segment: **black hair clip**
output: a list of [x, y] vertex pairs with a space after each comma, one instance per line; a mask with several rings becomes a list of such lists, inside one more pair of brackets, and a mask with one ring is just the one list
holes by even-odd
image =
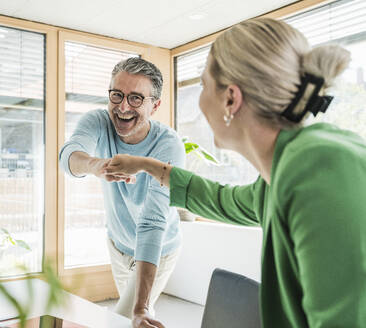
[[[310, 111], [315, 117], [319, 112], [319, 111], [324, 113], [327, 109], [333, 98], [332, 96], [319, 96], [318, 94], [320, 90], [324, 83], [324, 79], [321, 77], [317, 77], [311, 74], [307, 73], [301, 78], [301, 84], [298, 91], [290, 104], [281, 114], [289, 120], [296, 123], [300, 122], [307, 112]], [[309, 83], [316, 85], [303, 111], [297, 114], [293, 113], [293, 111], [303, 96]]]
[[309, 104], [309, 111], [315, 116], [320, 112], [321, 112], [325, 113], [327, 109], [334, 97], [325, 95], [326, 96], [317, 96], [315, 97], [313, 102]]

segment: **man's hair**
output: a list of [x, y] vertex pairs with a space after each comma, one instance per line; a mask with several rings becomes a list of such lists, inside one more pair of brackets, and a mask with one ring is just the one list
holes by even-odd
[[152, 92], [152, 96], [158, 99], [160, 98], [162, 89], [163, 82], [163, 78], [160, 70], [152, 63], [141, 58], [137, 57], [133, 57], [123, 60], [116, 64], [112, 72], [112, 81], [116, 75], [120, 72], [125, 72], [136, 75], [140, 74], [149, 78], [152, 83], [153, 88]]

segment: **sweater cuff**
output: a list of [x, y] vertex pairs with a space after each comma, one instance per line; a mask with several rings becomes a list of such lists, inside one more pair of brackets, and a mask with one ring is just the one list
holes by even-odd
[[80, 149], [80, 147], [72, 145], [68, 145], [67, 147], [63, 148], [61, 152], [60, 151], [59, 159], [61, 166], [65, 172], [66, 173], [72, 177], [81, 178], [85, 177], [87, 175], [78, 176], [74, 175], [71, 171], [69, 165], [69, 159], [72, 153], [78, 151], [86, 152], [84, 151], [86, 150]]
[[151, 263], [157, 266], [158, 267], [159, 266], [162, 247], [163, 246], [155, 244], [151, 244], [145, 243], [147, 244], [141, 244], [136, 248], [134, 257], [136, 261], [141, 261]]
[[191, 172], [177, 167], [173, 167], [170, 174], [170, 206], [175, 206], [179, 207], [186, 208], [187, 198], [187, 192], [191, 179], [194, 174]]

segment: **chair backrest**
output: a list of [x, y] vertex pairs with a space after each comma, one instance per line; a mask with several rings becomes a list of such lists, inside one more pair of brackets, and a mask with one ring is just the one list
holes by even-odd
[[201, 328], [261, 328], [259, 304], [259, 283], [242, 275], [220, 269], [215, 269], [212, 275], [210, 283], [205, 307], [202, 321]]

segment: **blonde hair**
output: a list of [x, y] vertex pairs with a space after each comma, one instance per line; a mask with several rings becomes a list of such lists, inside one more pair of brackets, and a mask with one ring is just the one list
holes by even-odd
[[[212, 46], [210, 53], [212, 58], [209, 70], [219, 89], [225, 88], [228, 84], [234, 84], [240, 87], [246, 104], [252, 108], [257, 115], [273, 125], [286, 129], [295, 127], [301, 124], [292, 122], [280, 115], [290, 104], [299, 88], [302, 76], [307, 73], [324, 78], [325, 82], [319, 94], [322, 95], [331, 84], [335, 77], [339, 75], [347, 66], [350, 60], [350, 55], [348, 51], [336, 45], [320, 46], [311, 50], [306, 38], [297, 30], [284, 22], [266, 18], [261, 18], [245, 21], [233, 27], [219, 36]], [[303, 96], [299, 105], [295, 107], [295, 112], [301, 112], [304, 108], [311, 93], [307, 91]]]

